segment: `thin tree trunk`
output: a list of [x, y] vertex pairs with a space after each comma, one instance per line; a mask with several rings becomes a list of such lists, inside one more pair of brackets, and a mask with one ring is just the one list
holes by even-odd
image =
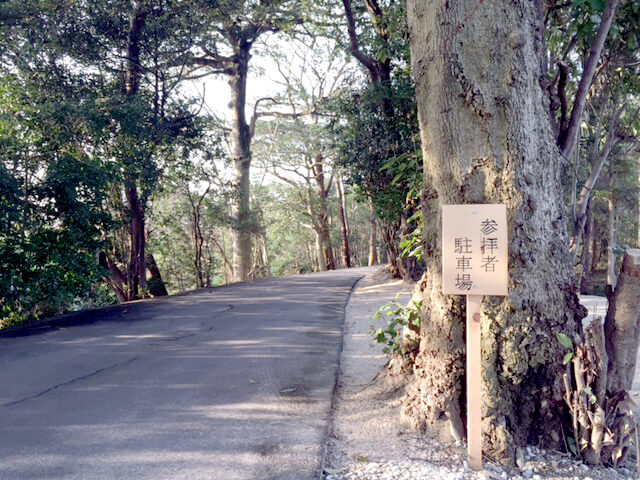
[[608, 238], [607, 261], [607, 293], [610, 298], [613, 293], [617, 282], [616, 273], [616, 256], [614, 252], [614, 249], [616, 245], [616, 202], [614, 193], [610, 192], [608, 200]]
[[508, 210], [510, 295], [506, 297], [484, 297], [482, 304], [483, 356], [483, 413], [484, 450], [489, 456], [513, 461], [516, 446], [529, 442], [561, 448], [563, 415], [562, 348], [556, 339], [557, 331], [572, 336], [580, 329], [576, 315], [584, 313], [577, 300], [575, 279], [569, 257], [562, 187], [558, 167], [560, 160], [539, 80], [543, 74], [543, 20], [539, 2], [487, 0], [433, 1], [411, 0], [407, 2], [410, 43], [424, 159], [423, 233], [427, 283], [422, 298], [421, 343], [404, 411], [419, 429], [447, 420], [454, 437], [465, 437], [460, 411], [465, 411], [463, 389], [465, 370], [465, 309], [463, 297], [442, 294], [441, 236], [441, 204], [504, 203]]
[[265, 270], [265, 274], [270, 277], [272, 274], [270, 267], [270, 265], [267, 247], [267, 237], [264, 231], [261, 234], [261, 252], [262, 262]]
[[[328, 193], [332, 184], [332, 178], [327, 186], [325, 182], [324, 161], [322, 154], [317, 154], [315, 158], [312, 166], [318, 199], [318, 211], [310, 213], [315, 215], [316, 221], [313, 223], [317, 225], [317, 244], [319, 259], [319, 263], [321, 266], [321, 270], [331, 270], [335, 269], [335, 261], [331, 244], [327, 203]], [[313, 207], [310, 206], [310, 212]]]
[[200, 288], [204, 287], [204, 274], [202, 262], [202, 255], [204, 240], [200, 225], [200, 214], [198, 210], [192, 202], [192, 222], [194, 253], [194, 266], [196, 274], [197, 283], [197, 287]]
[[[116, 266], [115, 261], [107, 260], [111, 277], [109, 283], [116, 292], [119, 298], [127, 301], [136, 299], [145, 294], [147, 289], [146, 280], [145, 245], [145, 204], [141, 201], [137, 186], [137, 178], [131, 177], [126, 180], [124, 191], [127, 205], [126, 212], [129, 223], [129, 257], [126, 261], [126, 276], [121, 273], [121, 277], [126, 278], [126, 287], [114, 274], [114, 268], [120, 271]], [[138, 93], [142, 76], [142, 65], [140, 59], [142, 37], [149, 12], [145, 6], [139, 6], [130, 14], [126, 58], [126, 70], [123, 74], [122, 91], [127, 97], [134, 98]], [[132, 162], [132, 159], [125, 157], [125, 161]]]
[[375, 207], [372, 196], [369, 197], [370, 221], [369, 251], [368, 261], [368, 265], [371, 266], [378, 264], [377, 251], [377, 226], [375, 210]]
[[225, 284], [229, 284], [229, 274], [233, 277], [233, 263], [229, 262], [226, 254], [226, 248], [225, 235], [223, 231], [222, 238], [222, 246], [214, 239], [214, 241], [218, 246], [222, 256], [225, 262], [224, 270]]
[[[640, 249], [640, 189], [638, 192], [638, 197], [637, 204], [638, 208], [637, 229], [637, 244]], [[638, 165], [638, 182], [640, 185], [640, 162]]]
[[[577, 203], [578, 199], [577, 195], [578, 177], [578, 173], [580, 170], [581, 159], [580, 150], [576, 148], [575, 153], [575, 163], [573, 167], [572, 174], [572, 191], [571, 195], [572, 201], [572, 220], [575, 225], [577, 218]], [[579, 142], [579, 137], [576, 141]]]
[[309, 263], [313, 266], [312, 267], [315, 271], [319, 270], [318, 260], [318, 256], [311, 253], [312, 250], [308, 242], [305, 242], [305, 246]]
[[584, 288], [588, 275], [588, 270], [591, 262], [589, 254], [593, 227], [593, 217], [591, 203], [589, 200], [585, 215], [586, 219], [584, 228], [585, 230], [583, 235], [582, 250], [580, 260], [580, 266], [582, 267], [576, 279], [580, 292], [584, 292]]
[[137, 299], [146, 292], [145, 235], [145, 225], [144, 210], [141, 204], [135, 184], [124, 187], [130, 216], [130, 257], [127, 271], [128, 296], [129, 300]]
[[560, 132], [557, 143], [563, 156], [568, 159], [571, 156], [576, 145], [576, 140], [587, 100], [588, 93], [596, 73], [598, 63], [599, 63], [607, 36], [614, 18], [618, 0], [607, 0], [605, 10], [597, 33], [590, 48], [589, 55], [585, 64], [580, 82], [567, 128]]
[[116, 293], [119, 302], [124, 302], [128, 301], [127, 281], [121, 270], [118, 267], [109, 257], [106, 252], [100, 252], [98, 257], [99, 259], [99, 265], [106, 269], [108, 273], [105, 278], [107, 285]]
[[[576, 205], [576, 222], [574, 228], [574, 233], [570, 241], [570, 250], [575, 261], [576, 256], [583, 237], [586, 219], [586, 210], [593, 190], [612, 149], [617, 142], [616, 137], [616, 131], [620, 116], [624, 110], [625, 106], [621, 106], [613, 115], [606, 142], [603, 148], [602, 152], [598, 152], [598, 157], [593, 164], [593, 168], [582, 189]], [[596, 137], [596, 145], [598, 139]]]
[[580, 263], [582, 267], [581, 272], [577, 279], [577, 283], [580, 287], [580, 292], [584, 293], [590, 277], [592, 260], [592, 253], [591, 248], [594, 231], [594, 217], [592, 211], [591, 203], [590, 201], [587, 210], [587, 220], [585, 226], [585, 231], [581, 257]]
[[591, 245], [591, 261], [589, 273], [593, 273], [597, 269], [601, 256], [601, 248], [599, 248], [602, 243], [601, 238], [601, 228], [599, 224], [595, 219], [596, 218], [592, 216], [593, 220], [592, 238]]
[[341, 223], [342, 245], [342, 249], [343, 263], [345, 268], [351, 268], [351, 258], [349, 249], [348, 234], [345, 204], [342, 182], [342, 180], [339, 176], [336, 180], [336, 189], [338, 197], [339, 209]]

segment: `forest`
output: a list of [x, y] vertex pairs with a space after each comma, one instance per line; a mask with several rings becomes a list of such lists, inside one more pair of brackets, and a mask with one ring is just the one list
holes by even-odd
[[[529, 443], [568, 448], [593, 463], [619, 461], [628, 453], [628, 432], [610, 426], [617, 436], [614, 443], [599, 420], [615, 395], [630, 387], [582, 385], [580, 380], [561, 380], [568, 367], [581, 368], [596, 334], [583, 332], [577, 294], [614, 295], [625, 252], [640, 243], [640, 143], [640, 4], [639, 0], [500, 1], [307, 0], [0, 0], [0, 106], [0, 329], [66, 312], [267, 277], [388, 263], [393, 275], [421, 282], [421, 304], [413, 342], [395, 346], [409, 364], [410, 385], [404, 411], [419, 430], [444, 420], [463, 438], [464, 301], [441, 293], [440, 211], [444, 203], [506, 203], [509, 214], [510, 295], [483, 300], [483, 376], [489, 399], [484, 405], [486, 451], [495, 457], [515, 458], [514, 446]], [[557, 432], [569, 433], [573, 445]]]

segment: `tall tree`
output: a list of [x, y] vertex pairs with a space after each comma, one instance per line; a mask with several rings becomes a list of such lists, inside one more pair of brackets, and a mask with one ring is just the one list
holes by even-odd
[[328, 200], [334, 181], [334, 174], [327, 169], [326, 147], [323, 143], [321, 135], [325, 130], [321, 125], [306, 123], [304, 117], [292, 121], [283, 121], [263, 122], [261, 136], [260, 147], [257, 154], [262, 168], [297, 190], [300, 199], [298, 208], [306, 218], [304, 225], [314, 231], [318, 269], [322, 271], [335, 269], [335, 261], [330, 233]]
[[[204, 69], [204, 74], [221, 74], [227, 76], [231, 92], [231, 154], [236, 192], [232, 204], [233, 254], [233, 277], [236, 282], [247, 281], [251, 263], [250, 169], [251, 161], [251, 143], [257, 117], [248, 120], [245, 111], [247, 104], [247, 84], [252, 50], [257, 40], [263, 35], [287, 29], [301, 21], [291, 0], [272, 0], [260, 2], [233, 0], [218, 1], [203, 19], [208, 26], [196, 41], [196, 51], [189, 56], [189, 62], [193, 65]], [[199, 70], [193, 70], [190, 75], [197, 76]]]
[[270, 110], [255, 113], [261, 117], [276, 117], [276, 121], [262, 132], [268, 147], [261, 152], [263, 166], [294, 187], [301, 180], [306, 191], [303, 202], [308, 214], [309, 224], [316, 236], [316, 246], [319, 270], [333, 270], [336, 264], [330, 234], [329, 195], [334, 182], [331, 161], [332, 154], [331, 146], [326, 140], [327, 100], [335, 96], [337, 91], [345, 84], [352, 69], [350, 60], [345, 58], [335, 41], [318, 37], [291, 40], [286, 50], [272, 50], [271, 57], [276, 66], [285, 89], [277, 98], [259, 99], [270, 105]]
[[[548, 91], [551, 95], [552, 122], [558, 135], [558, 142], [565, 157], [563, 164], [565, 171], [573, 177], [571, 199], [573, 206], [573, 225], [570, 251], [577, 257], [587, 225], [587, 208], [592, 193], [597, 186], [604, 166], [615, 158], [613, 154], [623, 145], [635, 141], [631, 126], [637, 115], [633, 100], [638, 94], [638, 65], [635, 59], [640, 32], [637, 26], [640, 19], [640, 10], [634, 1], [622, 1], [617, 5], [613, 2], [577, 2], [549, 5], [546, 17], [546, 36], [549, 53]], [[567, 159], [568, 148], [576, 155]], [[567, 143], [568, 137], [573, 137], [572, 143]]]
[[484, 297], [482, 304], [483, 356], [484, 364], [483, 387], [484, 447], [489, 456], [513, 458], [515, 447], [529, 442], [559, 446], [562, 419], [561, 348], [555, 337], [561, 331], [570, 336], [577, 332], [583, 309], [578, 304], [565, 223], [562, 188], [558, 171], [559, 153], [548, 117], [547, 99], [539, 82], [544, 73], [543, 13], [538, 2], [520, 0], [505, 4], [499, 1], [424, 2], [409, 0], [408, 5], [412, 63], [415, 80], [424, 162], [424, 251], [427, 267], [427, 280], [423, 295], [422, 337], [430, 340], [422, 342], [405, 411], [420, 426], [446, 418], [455, 436], [464, 437], [462, 426], [465, 328], [463, 299], [442, 294], [441, 263], [441, 205], [460, 203], [502, 203], [508, 205], [510, 290], [509, 297]]
[[[114, 301], [96, 285], [100, 277], [100, 272], [94, 252], [101, 247], [101, 232], [111, 224], [111, 218], [102, 206], [109, 185], [110, 169], [82, 143], [95, 127], [94, 120], [95, 97], [84, 75], [69, 76], [54, 68], [47, 69], [48, 89], [42, 89], [42, 78], [5, 73], [0, 76], [0, 328], [27, 320], [33, 320], [67, 310], [75, 304], [83, 306]], [[69, 92], [74, 92], [75, 98], [69, 96]]]
[[99, 257], [108, 274], [107, 280], [121, 300], [130, 300], [146, 294], [146, 256], [145, 220], [149, 198], [156, 186], [161, 170], [161, 162], [170, 157], [178, 142], [195, 134], [194, 116], [189, 110], [189, 105], [177, 98], [177, 87], [182, 77], [180, 66], [176, 66], [175, 58], [190, 47], [189, 27], [184, 20], [190, 16], [192, 5], [185, 3], [169, 4], [155, 0], [140, 2], [124, 0], [115, 3], [103, 2], [22, 2], [22, 15], [11, 29], [11, 54], [5, 56], [19, 74], [40, 79], [45, 90], [52, 85], [45, 72], [53, 67], [70, 78], [82, 71], [94, 97], [76, 98], [80, 104], [93, 102], [92, 123], [94, 127], [78, 144], [112, 167], [112, 185], [110, 202], [127, 233], [125, 238], [110, 231], [104, 234], [112, 240]]
[[[342, 0], [345, 15], [348, 50], [364, 69], [368, 78], [367, 84], [357, 91], [351, 90], [338, 104], [336, 112], [341, 121], [336, 128], [336, 140], [340, 153], [338, 161], [346, 167], [350, 181], [363, 190], [364, 197], [373, 201], [372, 214], [378, 218], [381, 242], [385, 248], [383, 256], [388, 257], [396, 274], [400, 272], [406, 274], [414, 268], [406, 268], [399, 245], [403, 221], [411, 215], [405, 205], [410, 181], [401, 181], [392, 186], [392, 181], [397, 173], [383, 166], [392, 160], [414, 166], [412, 160], [417, 154], [417, 127], [416, 110], [412, 79], [408, 68], [409, 58], [404, 2], [380, 2], [373, 0], [360, 1]], [[371, 254], [376, 239], [372, 236]], [[373, 222], [370, 231], [375, 231]]]
[[339, 206], [339, 212], [341, 224], [342, 253], [343, 261], [344, 268], [351, 268], [351, 256], [349, 247], [348, 230], [348, 221], [346, 211], [345, 195], [343, 182], [341, 176], [336, 176], [336, 188]]

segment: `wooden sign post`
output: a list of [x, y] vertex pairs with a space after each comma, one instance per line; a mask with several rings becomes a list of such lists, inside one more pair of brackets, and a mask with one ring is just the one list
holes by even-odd
[[467, 437], [469, 464], [471, 468], [477, 471], [482, 470], [482, 443], [481, 412], [482, 370], [481, 347], [481, 301], [483, 295], [504, 296], [508, 294], [508, 230], [506, 212], [506, 206], [493, 204], [481, 205], [467, 204], [469, 205], [443, 205], [442, 232], [443, 294], [465, 295], [467, 312], [466, 317], [467, 419]]

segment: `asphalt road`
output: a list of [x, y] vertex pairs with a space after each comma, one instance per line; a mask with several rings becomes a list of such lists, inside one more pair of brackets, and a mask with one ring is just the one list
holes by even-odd
[[195, 293], [72, 315], [43, 326], [0, 335], [0, 479], [208, 479], [212, 480], [257, 479], [300, 480], [317, 478], [322, 448], [339, 361], [345, 305], [353, 286], [370, 269], [355, 269], [335, 272], [275, 279], [199, 291]]

